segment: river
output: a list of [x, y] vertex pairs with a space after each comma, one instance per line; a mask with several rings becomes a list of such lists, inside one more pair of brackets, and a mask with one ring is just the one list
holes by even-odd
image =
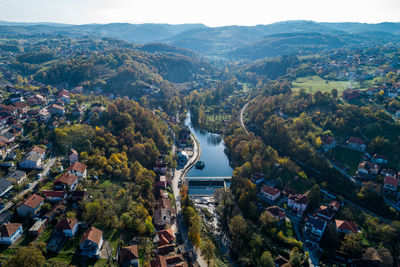
[[[185, 177], [232, 177], [233, 170], [230, 166], [228, 157], [225, 153], [225, 144], [221, 136], [218, 134], [211, 133], [200, 128], [196, 126], [191, 123], [190, 113], [188, 113], [185, 123], [190, 129], [192, 133], [198, 141], [200, 145], [201, 149], [201, 156], [200, 160], [205, 163], [204, 169], [200, 169], [192, 168]], [[214, 188], [207, 187], [201, 186], [189, 186], [189, 194], [213, 194]], [[226, 185], [229, 186], [229, 183]]]

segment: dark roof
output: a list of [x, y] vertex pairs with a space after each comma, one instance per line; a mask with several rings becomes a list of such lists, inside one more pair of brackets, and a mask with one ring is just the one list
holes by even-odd
[[77, 223], [77, 219], [63, 218], [65, 219], [60, 220], [57, 224], [55, 228], [55, 229], [59, 231], [68, 230], [72, 230], [75, 226]]
[[0, 193], [5, 191], [6, 190], [11, 186], [12, 186], [13, 183], [10, 181], [3, 178], [1, 179], [0, 180]]
[[334, 213], [333, 209], [329, 207], [323, 205], [322, 204], [318, 210], [317, 209], [317, 214], [319, 214], [330, 218], [333, 217]]
[[336, 226], [336, 227], [338, 230], [349, 231], [356, 233], [358, 232], [358, 227], [355, 223], [347, 221], [339, 220], [335, 220]]
[[314, 228], [322, 231], [326, 225], [326, 222], [318, 218], [314, 217], [308, 217], [306, 223], [307, 224], [313, 227]]
[[17, 181], [23, 178], [26, 174], [26, 172], [18, 170], [13, 170], [15, 171], [11, 171], [3, 178], [10, 179], [15, 179]]
[[158, 246], [162, 246], [168, 244], [175, 239], [173, 238], [175, 237], [173, 232], [172, 229], [167, 229], [169, 230], [164, 230], [160, 231], [157, 233], [159, 240]]
[[29, 197], [29, 198], [25, 200], [23, 204], [30, 207], [34, 209], [38, 207], [44, 200], [45, 199], [35, 194], [34, 194]]
[[69, 186], [71, 186], [78, 178], [78, 177], [70, 173], [64, 173], [55, 180], [55, 183], [59, 183], [66, 184]]
[[19, 223], [5, 223], [0, 226], [0, 232], [2, 237], [11, 237], [18, 229], [18, 228], [23, 225]]
[[262, 191], [270, 195], [274, 196], [280, 193], [281, 191], [277, 189], [273, 188], [269, 186], [263, 186], [262, 189]]
[[137, 245], [134, 245], [130, 246], [121, 248], [119, 255], [119, 261], [121, 264], [125, 262], [129, 262], [132, 260], [138, 259], [139, 255], [138, 254], [138, 249]]

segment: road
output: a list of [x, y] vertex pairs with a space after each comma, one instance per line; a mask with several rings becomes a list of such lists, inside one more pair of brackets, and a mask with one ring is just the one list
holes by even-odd
[[[189, 170], [193, 167], [200, 158], [201, 154], [201, 148], [197, 141], [192, 135], [191, 137], [194, 143], [193, 150], [193, 154], [184, 167], [184, 168], [179, 170], [175, 169], [174, 172], [172, 182], [172, 187], [175, 198], [175, 203], [177, 218], [171, 228], [175, 233], [180, 232], [183, 240], [186, 246], [187, 250], [193, 250], [193, 249], [189, 242], [187, 228], [183, 221], [182, 217], [181, 202], [179, 186], [178, 185], [180, 180], [182, 180], [182, 185], [184, 182], [185, 176]], [[207, 263], [202, 257], [199, 249], [197, 248], [195, 249], [196, 255], [196, 260], [200, 267], [207, 267]], [[175, 151], [175, 144], [173, 147], [173, 151]]]
[[[10, 209], [14, 204], [18, 202], [18, 200], [26, 194], [32, 191], [37, 185], [39, 181], [40, 180], [34, 180], [36, 181], [32, 182], [30, 187], [20, 192], [14, 196], [14, 198], [6, 203], [3, 208], [0, 212], [0, 214]], [[53, 157], [49, 159], [49, 160], [46, 164], [41, 173], [42, 180], [47, 175], [50, 169], [54, 164], [59, 157]]]
[[244, 111], [247, 107], [249, 104], [249, 102], [247, 102], [242, 108], [240, 111], [240, 118], [239, 116], [241, 127], [243, 128], [247, 135], [249, 135], [249, 133], [243, 121], [243, 115]]

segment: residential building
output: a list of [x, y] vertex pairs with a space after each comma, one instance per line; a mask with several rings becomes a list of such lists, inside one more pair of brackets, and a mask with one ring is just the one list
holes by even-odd
[[67, 170], [69, 174], [70, 173], [79, 177], [80, 178], [86, 178], [87, 172], [87, 166], [85, 164], [78, 162], [80, 161], [75, 161]]
[[340, 209], [341, 205], [341, 203], [340, 202], [336, 200], [332, 200], [329, 205], [330, 208], [336, 212]]
[[335, 220], [335, 223], [337, 232], [340, 232], [348, 234], [349, 233], [355, 233], [359, 232], [358, 227], [355, 223], [347, 221], [339, 220]]
[[64, 200], [67, 196], [67, 192], [63, 191], [59, 191], [47, 190], [46, 191], [42, 191], [42, 193], [45, 197], [47, 201], [52, 202], [58, 202]]
[[320, 240], [326, 228], [327, 222], [317, 217], [313, 217], [311, 216], [306, 218], [306, 221], [304, 229], [305, 240], [314, 245], [318, 246]]
[[183, 256], [179, 254], [180, 255], [172, 255], [168, 256], [158, 255], [157, 257], [151, 264], [152, 267], [187, 267], [188, 265], [186, 261], [184, 260]]
[[354, 150], [361, 151], [361, 152], [365, 152], [366, 146], [365, 142], [361, 139], [356, 137], [349, 137], [346, 143], [348, 146], [350, 148]]
[[139, 265], [139, 260], [138, 249], [137, 245], [131, 245], [133, 246], [124, 247], [120, 249], [118, 261], [120, 266], [125, 267], [133, 266], [138, 267]]
[[321, 205], [319, 209], [318, 209], [316, 213], [319, 218], [329, 221], [333, 219], [334, 213], [333, 209], [327, 206], [323, 205]]
[[68, 218], [64, 218], [60, 220], [55, 227], [55, 230], [61, 233], [63, 233], [64, 236], [69, 237], [73, 237], [76, 233], [78, 229], [78, 226], [77, 219]]
[[22, 234], [23, 233], [22, 224], [18, 223], [3, 223], [0, 227], [0, 244], [5, 244], [10, 245], [14, 243]]
[[323, 135], [322, 137], [321, 135], [321, 140], [322, 144], [321, 145], [324, 152], [326, 152], [330, 150], [335, 148], [337, 146], [337, 142], [335, 138], [331, 136]]
[[33, 154], [29, 153], [22, 159], [23, 160], [19, 163], [19, 167], [23, 169], [38, 169], [42, 167], [42, 156], [34, 153]]
[[79, 253], [84, 256], [99, 258], [97, 257], [99, 257], [103, 242], [102, 231], [92, 226], [84, 233], [80, 241], [79, 246], [81, 252]]
[[281, 195], [281, 191], [272, 187], [268, 186], [263, 186], [261, 190], [261, 196], [265, 199], [269, 201], [274, 201]]
[[44, 122], [48, 122], [51, 118], [51, 114], [48, 110], [47, 108], [42, 108], [44, 109], [39, 110], [38, 116], [40, 120], [42, 120]]
[[19, 185], [21, 185], [27, 181], [27, 177], [26, 172], [18, 170], [12, 170], [3, 178], [10, 181], [14, 184]]
[[385, 156], [384, 155], [374, 154], [371, 159], [372, 162], [377, 164], [384, 165], [382, 164], [387, 164], [389, 159]]
[[169, 230], [164, 230], [158, 231], [156, 236], [154, 240], [154, 242], [158, 243], [159, 248], [161, 246], [173, 244], [175, 237], [175, 236], [171, 228], [167, 229]]
[[47, 224], [47, 220], [46, 218], [42, 218], [42, 219], [37, 220], [28, 231], [31, 236], [39, 236], [45, 229]]
[[77, 151], [73, 149], [70, 149], [70, 152], [69, 150], [67, 154], [71, 165], [73, 164], [79, 160]]
[[41, 197], [35, 194], [33, 194], [25, 200], [22, 204], [17, 207], [17, 212], [20, 216], [25, 217], [34, 217], [39, 210], [41, 206], [44, 202], [44, 198]]
[[64, 115], [65, 113], [65, 109], [64, 107], [57, 104], [52, 104], [54, 105], [50, 106], [49, 111], [52, 115]]
[[270, 214], [273, 217], [279, 220], [280, 221], [284, 220], [286, 216], [285, 211], [281, 208], [277, 206], [273, 206], [266, 208], [266, 212]]
[[75, 189], [78, 184], [78, 178], [77, 176], [67, 172], [59, 176], [54, 182], [54, 188], [57, 190], [71, 190], [71, 191], [75, 190]]
[[13, 183], [10, 181], [6, 179], [2, 178], [0, 180], [0, 197], [1, 197], [11, 190], [13, 187]]
[[288, 201], [287, 206], [291, 208], [296, 212], [297, 216], [301, 217], [306, 209], [308, 205], [309, 201], [307, 197], [305, 195], [299, 194], [290, 195], [288, 197]]
[[397, 191], [397, 189], [399, 185], [399, 179], [392, 177], [387, 176], [384, 180], [384, 189], [392, 191]]
[[368, 179], [375, 178], [379, 172], [380, 168], [380, 165], [370, 162], [366, 161], [362, 161], [359, 165], [357, 171], [357, 173], [358, 177]]

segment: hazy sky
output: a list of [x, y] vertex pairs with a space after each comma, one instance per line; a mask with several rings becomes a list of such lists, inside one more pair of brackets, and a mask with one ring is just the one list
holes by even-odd
[[0, 20], [32, 22], [58, 22], [76, 24], [122, 22], [139, 23], [148, 22], [177, 24], [182, 23], [203, 23], [209, 26], [234, 25], [246, 25], [267, 24], [278, 21], [303, 19], [323, 22], [342, 21], [351, 21], [375, 23], [385, 21], [400, 22], [400, 0], [240, 0], [111, 0], [0, 0]]

